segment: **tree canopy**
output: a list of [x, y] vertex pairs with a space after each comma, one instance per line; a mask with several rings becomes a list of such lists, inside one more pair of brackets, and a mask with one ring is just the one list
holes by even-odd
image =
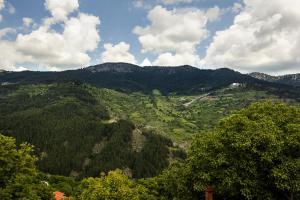
[[33, 147], [25, 143], [20, 145], [17, 147], [15, 143], [15, 139], [8, 137], [4, 136], [0, 134], [0, 194], [0, 199], [4, 200], [19, 199], [46, 200], [51, 199], [51, 194], [50, 190], [46, 184], [42, 182], [38, 179], [38, 172], [35, 167], [36, 157], [32, 156]]
[[81, 183], [78, 196], [78, 199], [83, 200], [130, 200], [151, 199], [152, 197], [148, 194], [148, 190], [142, 185], [137, 183], [130, 179], [120, 170], [116, 170], [114, 171], [110, 171], [107, 175], [102, 173], [100, 178], [90, 178], [84, 179]]
[[300, 109], [295, 107], [279, 103], [264, 102], [254, 104], [249, 107], [221, 120], [218, 126], [212, 131], [199, 136], [193, 143], [190, 151], [188, 160], [193, 176], [196, 190], [202, 191], [208, 186], [213, 186], [218, 195], [225, 195], [231, 199], [294, 199], [299, 198], [300, 188]]

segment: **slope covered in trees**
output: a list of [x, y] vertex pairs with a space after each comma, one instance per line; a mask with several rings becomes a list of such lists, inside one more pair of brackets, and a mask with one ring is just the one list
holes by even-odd
[[134, 177], [144, 177], [153, 176], [157, 174], [168, 165], [169, 152], [173, 151], [173, 145], [170, 140], [146, 130], [140, 129], [131, 122], [127, 120], [117, 119], [110, 119], [107, 108], [87, 90], [86, 85], [77, 85], [73, 82], [48, 85], [10, 86], [1, 88], [0, 119], [0, 129], [4, 134], [15, 137], [18, 143], [26, 141], [36, 146], [36, 153], [40, 159], [38, 162], [38, 166], [42, 171], [54, 174], [67, 175], [78, 177], [98, 175], [101, 171], [106, 172], [110, 170], [118, 168], [123, 169], [128, 168]]
[[270, 82], [254, 78], [248, 75], [244, 74], [225, 68], [213, 70], [204, 69], [200, 69], [190, 66], [168, 67], [161, 67], [157, 66], [149, 67], [141, 67], [126, 63], [106, 63], [81, 69], [58, 72], [34, 72], [30, 71], [18, 72], [0, 72], [0, 83], [6, 85], [6, 84], [25, 83], [37, 84], [38, 83], [51, 83], [59, 81], [72, 80], [82, 81], [99, 87], [112, 89], [120, 91], [133, 92], [140, 92], [148, 94], [157, 89], [164, 95], [174, 94], [183, 95], [193, 95], [211, 91], [226, 87], [233, 83], [238, 83], [250, 85], [283, 97], [294, 98], [300, 99], [300, 88], [283, 84]]
[[131, 179], [126, 170], [114, 170], [107, 173], [102, 173], [93, 178], [91, 177], [76, 181], [70, 178], [40, 173], [35, 167], [36, 158], [32, 154], [32, 147], [26, 143], [16, 147], [14, 139], [0, 135], [0, 157], [2, 165], [0, 169], [0, 195], [1, 199], [50, 199], [52, 192], [59, 190], [76, 199], [102, 200], [115, 199], [126, 200], [133, 199], [142, 200], [146, 199], [161, 200], [177, 199], [182, 200], [191, 200], [204, 199], [204, 188], [210, 187], [214, 189], [216, 199], [231, 199], [248, 200], [252, 199], [287, 200], [300, 199], [300, 162], [300, 111], [299, 107], [267, 101], [268, 102], [256, 103], [224, 118], [212, 129], [196, 136], [189, 151], [186, 159], [174, 162], [166, 169], [155, 177], [140, 179]]
[[[281, 98], [267, 92], [247, 85], [232, 86], [199, 95], [172, 95], [164, 96], [157, 90], [153, 90], [151, 94], [146, 94], [138, 92], [123, 92], [100, 88], [76, 81], [65, 81], [51, 84], [26, 84], [6, 85], [0, 87], [0, 131], [7, 135], [15, 137], [18, 143], [29, 142], [36, 146], [36, 155], [40, 158], [37, 165], [42, 171], [61, 175], [69, 175], [77, 177], [96, 176], [102, 171], [106, 172], [117, 168], [127, 169], [134, 178], [155, 176], [168, 166], [170, 160], [186, 157], [184, 151], [177, 146], [186, 149], [195, 134], [208, 130], [216, 124], [220, 118], [229, 114], [234, 110], [242, 108], [257, 100], [270, 99], [277, 102]], [[295, 99], [283, 99], [287, 101], [297, 103]]]

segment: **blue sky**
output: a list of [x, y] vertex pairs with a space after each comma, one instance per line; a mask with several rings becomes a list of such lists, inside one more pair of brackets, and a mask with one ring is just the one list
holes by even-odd
[[299, 73], [300, 60], [295, 52], [300, 49], [300, 31], [299, 27], [300, 17], [299, 12], [300, 4], [291, 0], [276, 0], [267, 2], [262, 0], [102, 0], [0, 0], [0, 48], [3, 52], [0, 56], [0, 68], [7, 70], [59, 70], [74, 69], [104, 62], [129, 62], [134, 64], [172, 66], [188, 64], [201, 68], [209, 68], [228, 67], [245, 73], [255, 71], [265, 72], [270, 74]]

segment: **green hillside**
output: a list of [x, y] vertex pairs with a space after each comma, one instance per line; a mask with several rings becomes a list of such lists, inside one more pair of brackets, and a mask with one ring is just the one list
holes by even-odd
[[38, 166], [42, 171], [54, 174], [69, 175], [77, 177], [96, 176], [102, 171], [107, 171], [118, 168], [125, 169], [134, 177], [150, 177], [158, 174], [176, 158], [183, 158], [186, 154], [181, 150], [188, 147], [193, 136], [214, 126], [220, 118], [248, 105], [253, 102], [265, 99], [276, 101], [282, 100], [292, 102], [296, 102], [291, 99], [282, 99], [265, 91], [246, 85], [232, 86], [210, 92], [197, 95], [188, 96], [171, 94], [167, 96], [162, 95], [159, 90], [153, 90], [151, 94], [145, 94], [141, 92], [121, 92], [109, 89], [96, 87], [77, 81], [64, 82], [47, 84], [38, 84], [8, 85], [0, 87], [0, 132], [15, 137], [18, 143], [29, 142], [36, 146], [36, 152], [40, 159]]
[[[76, 177], [87, 176], [96, 176], [102, 171], [106, 171], [117, 168], [123, 169], [128, 168], [130, 173], [135, 177], [141, 177], [154, 176], [168, 165], [171, 153], [177, 151], [170, 140], [136, 126], [131, 122], [125, 119], [118, 119], [110, 118], [105, 104], [99, 99], [94, 96], [87, 85], [77, 85], [73, 83], [62, 83], [64, 84], [11, 86], [1, 87], [0, 120], [0, 129], [4, 134], [14, 136], [18, 143], [26, 141], [36, 146], [37, 153], [40, 159], [38, 165], [41, 170], [54, 174], [71, 175]], [[146, 160], [140, 158], [150, 154]]]

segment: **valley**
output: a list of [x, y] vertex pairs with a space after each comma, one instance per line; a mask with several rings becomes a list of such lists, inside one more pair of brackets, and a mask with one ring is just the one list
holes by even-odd
[[[184, 158], [185, 152], [189, 147], [195, 135], [200, 134], [214, 127], [221, 118], [249, 105], [254, 102], [266, 100], [274, 102], [286, 102], [290, 104], [299, 105], [298, 98], [293, 98], [296, 93], [290, 93], [287, 89], [284, 97], [278, 90], [287, 86], [275, 85], [273, 90], [265, 90], [263, 84], [269, 84], [260, 81], [261, 85], [253, 84], [254, 80], [247, 82], [248, 78], [241, 75], [246, 81], [243, 85], [232, 82], [242, 78], [237, 77], [227, 84], [227, 76], [232, 77], [230, 70], [223, 74], [224, 81], [217, 79], [211, 84], [206, 79], [195, 82], [190, 86], [195, 92], [186, 92], [181, 89], [176, 92], [170, 86], [166, 88], [163, 82], [157, 83], [158, 89], [135, 90], [132, 86], [132, 81], [124, 82], [119, 89], [113, 89], [120, 80], [115, 78], [109, 87], [98, 86], [104, 82], [99, 78], [94, 84], [82, 77], [78, 80], [52, 79], [52, 73], [47, 79], [35, 76], [35, 72], [20, 72], [28, 76], [20, 76], [20, 73], [9, 73], [1, 77], [2, 80], [14, 78], [19, 80], [17, 84], [3, 84], [0, 89], [0, 132], [15, 137], [18, 143], [29, 142], [37, 147], [37, 154], [40, 158], [39, 167], [42, 171], [57, 174], [77, 177], [94, 176], [103, 171], [108, 171], [117, 168], [129, 168], [134, 177], [147, 177], [157, 175], [173, 160]], [[117, 69], [98, 67], [101, 72], [91, 72], [100, 76], [104, 73], [114, 76], [130, 77], [132, 73], [141, 69], [125, 64], [119, 64]], [[173, 77], [180, 76], [183, 81], [192, 75], [188, 71], [197, 69], [187, 67], [187, 72], [184, 68], [164, 69], [158, 68], [148, 76], [155, 74], [157, 80], [167, 72], [171, 73]], [[153, 88], [153, 84], [145, 82], [148, 86], [141, 80], [139, 88]], [[209, 91], [205, 89], [198, 90], [194, 85], [204, 85]], [[147, 160], [140, 159], [147, 154], [152, 154]], [[101, 167], [95, 167], [101, 162]], [[182, 77], [185, 72], [187, 77]]]

